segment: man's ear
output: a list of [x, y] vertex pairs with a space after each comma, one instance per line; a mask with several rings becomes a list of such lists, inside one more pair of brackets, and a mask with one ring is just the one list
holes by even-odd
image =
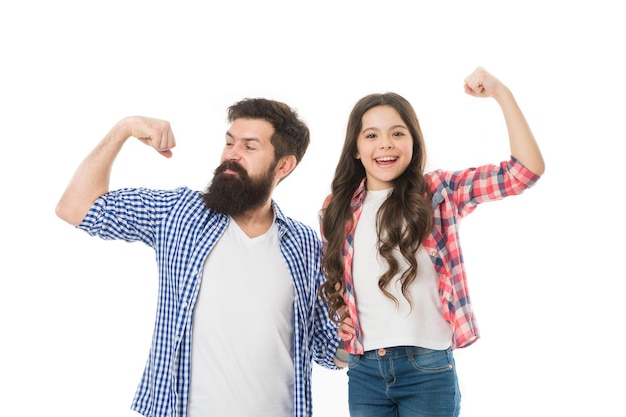
[[287, 155], [282, 157], [281, 158], [277, 165], [275, 173], [275, 178], [279, 182], [291, 173], [295, 168], [297, 164], [297, 160], [295, 155]]

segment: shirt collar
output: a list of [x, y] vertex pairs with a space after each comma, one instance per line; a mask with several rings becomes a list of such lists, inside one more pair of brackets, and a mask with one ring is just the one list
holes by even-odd
[[278, 220], [282, 222], [286, 222], [286, 218], [274, 200], [271, 201], [271, 205], [274, 215], [274, 219], [275, 223]]
[[364, 177], [363, 179], [357, 188], [353, 195], [351, 202], [351, 207], [353, 208], [361, 204], [366, 194], [366, 180]]

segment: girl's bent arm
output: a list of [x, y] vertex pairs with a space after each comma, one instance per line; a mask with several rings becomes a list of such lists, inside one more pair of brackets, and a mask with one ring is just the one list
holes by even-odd
[[493, 97], [499, 105], [503, 113], [508, 132], [511, 154], [527, 168], [535, 174], [540, 175], [544, 174], [545, 168], [544, 161], [538, 145], [526, 120], [511, 91], [502, 83], [483, 68], [479, 67], [465, 79], [465, 92], [476, 97]]

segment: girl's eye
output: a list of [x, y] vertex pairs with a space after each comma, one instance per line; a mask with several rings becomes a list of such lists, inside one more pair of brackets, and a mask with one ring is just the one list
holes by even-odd
[[376, 135], [372, 133], [368, 134], [364, 137], [368, 139], [372, 139], [376, 138]]
[[393, 132], [393, 136], [404, 136], [404, 133], [399, 131], [395, 132]]

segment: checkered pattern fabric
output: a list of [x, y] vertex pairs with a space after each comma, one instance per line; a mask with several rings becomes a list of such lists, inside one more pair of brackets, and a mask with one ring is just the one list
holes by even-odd
[[[505, 197], [520, 194], [535, 183], [539, 178], [513, 157], [497, 165], [489, 165], [458, 171], [448, 171], [438, 170], [427, 174], [426, 179], [433, 195], [432, 204], [434, 225], [432, 230], [422, 244], [429, 255], [439, 276], [439, 292], [443, 308], [444, 318], [451, 324], [453, 331], [452, 348], [467, 347], [479, 338], [479, 332], [472, 308], [468, 291], [459, 236], [459, 223], [462, 218], [473, 211], [480, 203], [499, 200]], [[357, 306], [352, 277], [353, 241], [354, 233], [360, 216], [362, 204], [366, 191], [364, 179], [354, 194], [351, 204], [353, 212], [353, 220], [343, 250], [344, 261], [345, 301], [357, 335], [345, 346], [348, 353], [363, 354], [362, 333], [358, 317]], [[323, 210], [319, 218], [323, 223]], [[327, 197], [325, 205], [331, 199]]]
[[[118, 239], [126, 241], [141, 241], [155, 250], [159, 275], [159, 289], [156, 321], [150, 354], [132, 406], [134, 410], [146, 416], [157, 417], [186, 417], [190, 381], [191, 333], [193, 311], [202, 276], [204, 261], [228, 225], [228, 217], [205, 209], [199, 192], [182, 187], [171, 191], [128, 188], [110, 192], [97, 200], [79, 227], [91, 235], [106, 239]], [[277, 205], [273, 204], [276, 222], [279, 228], [281, 251], [293, 278], [295, 294], [294, 309], [294, 417], [310, 417], [312, 413], [311, 386], [312, 361], [330, 369], [336, 369], [333, 360], [338, 343], [336, 326], [328, 320], [328, 308], [316, 294], [323, 278], [320, 267], [321, 242], [314, 230], [283, 215]], [[242, 338], [241, 342], [249, 345], [254, 352], [254, 341]]]

